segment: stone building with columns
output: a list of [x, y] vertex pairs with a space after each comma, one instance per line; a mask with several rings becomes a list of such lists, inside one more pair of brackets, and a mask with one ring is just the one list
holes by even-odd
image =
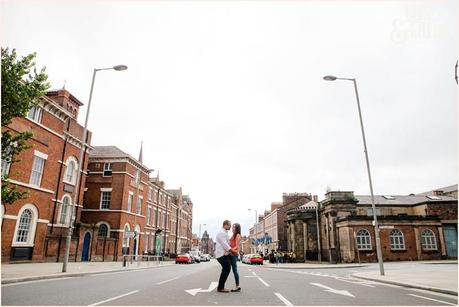
[[[377, 262], [372, 208], [370, 195], [355, 196], [353, 192], [331, 191], [325, 195], [324, 200], [315, 204], [309, 202], [292, 209], [287, 212], [288, 247], [296, 252], [298, 261], [317, 259], [319, 248], [317, 237], [320, 237], [320, 248], [322, 260], [334, 263], [341, 262]], [[380, 230], [381, 246], [384, 261], [423, 260], [457, 258], [457, 198], [443, 195], [379, 195], [375, 196], [376, 213]], [[317, 233], [317, 222], [314, 214], [318, 204], [318, 215], [319, 233]]]

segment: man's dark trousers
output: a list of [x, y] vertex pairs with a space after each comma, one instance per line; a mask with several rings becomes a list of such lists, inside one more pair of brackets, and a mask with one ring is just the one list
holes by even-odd
[[224, 286], [227, 279], [231, 270], [231, 264], [230, 255], [226, 255], [219, 258], [217, 258], [217, 260], [220, 264], [222, 267], [222, 269], [219, 280], [218, 287], [219, 290], [224, 289]]

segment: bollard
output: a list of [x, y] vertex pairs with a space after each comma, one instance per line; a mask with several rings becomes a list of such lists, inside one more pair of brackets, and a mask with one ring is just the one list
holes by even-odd
[[123, 267], [126, 267], [126, 257], [127, 256], [123, 255]]

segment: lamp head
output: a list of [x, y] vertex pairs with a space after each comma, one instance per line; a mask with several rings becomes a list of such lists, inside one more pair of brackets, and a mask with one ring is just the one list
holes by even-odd
[[120, 71], [127, 70], [128, 67], [125, 65], [115, 65], [117, 66], [113, 66], [113, 69], [117, 71]]
[[337, 77], [329, 75], [325, 76], [322, 78], [327, 81], [334, 81], [338, 78]]

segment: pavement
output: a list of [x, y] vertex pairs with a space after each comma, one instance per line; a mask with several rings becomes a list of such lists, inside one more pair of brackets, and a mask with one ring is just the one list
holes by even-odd
[[[440, 261], [437, 260], [433, 261], [425, 261], [405, 262], [407, 269], [398, 267], [393, 269], [387, 265], [385, 269], [385, 275], [381, 275], [378, 267], [373, 270], [368, 270], [368, 266], [374, 266], [374, 263], [358, 264], [333, 264], [323, 263], [319, 264], [315, 263], [295, 263], [267, 264], [263, 266], [268, 268], [289, 269], [326, 269], [349, 268], [365, 268], [366, 271], [350, 274], [354, 277], [383, 283], [406, 287], [426, 290], [458, 296], [458, 279], [457, 260], [444, 260]], [[438, 270], [431, 267], [436, 264], [447, 264], [452, 266], [446, 270]], [[429, 265], [425, 270], [417, 264], [424, 264]]]
[[69, 277], [79, 276], [112, 272], [118, 272], [125, 271], [150, 269], [167, 266], [175, 265], [175, 261], [164, 261], [160, 263], [156, 262], [137, 262], [133, 261], [133, 263], [127, 262], [126, 267], [123, 267], [123, 262], [69, 262], [67, 265], [67, 272], [63, 273], [62, 270], [62, 262], [42, 263], [1, 264], [1, 284], [7, 284], [28, 281]]
[[393, 270], [385, 270], [384, 275], [381, 275], [379, 270], [377, 271], [360, 272], [352, 274], [353, 277], [390, 284], [412, 288], [420, 289], [437, 292], [454, 295], [458, 296], [458, 277], [457, 264], [450, 270], [434, 270], [430, 269], [422, 270], [403, 269]]
[[[384, 276], [380, 275], [379, 268], [373, 263], [360, 264], [298, 263], [289, 263], [271, 264], [267, 262], [261, 267], [266, 268], [289, 269], [332, 269], [347, 268], [362, 269], [362, 271], [352, 274], [353, 277], [401, 286], [426, 290], [455, 295], [458, 296], [458, 288], [457, 261], [446, 261], [422, 261], [412, 262], [400, 263], [401, 267], [386, 267]], [[176, 264], [172, 261], [162, 262], [163, 263], [145, 262], [138, 262], [128, 263], [124, 268], [122, 262], [69, 262], [67, 268], [67, 272], [62, 273], [62, 263], [36, 263], [14, 264], [1, 264], [1, 274], [2, 284], [6, 284], [44, 279], [49, 279], [58, 278], [123, 271], [152, 269]], [[437, 270], [431, 266], [437, 264], [448, 264], [448, 269]], [[425, 268], [417, 264], [428, 264]]]

